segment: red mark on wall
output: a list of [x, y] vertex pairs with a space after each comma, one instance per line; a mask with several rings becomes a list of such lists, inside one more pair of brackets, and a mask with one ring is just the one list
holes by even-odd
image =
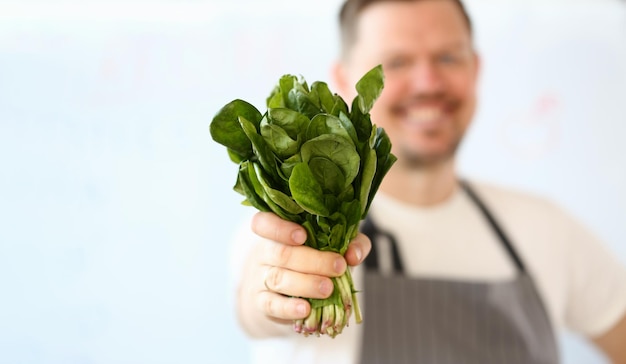
[[562, 107], [558, 96], [551, 93], [545, 93], [537, 98], [528, 111], [509, 118], [502, 124], [501, 135], [500, 139], [505, 148], [522, 157], [535, 159], [543, 157], [558, 147], [560, 135], [560, 119]]

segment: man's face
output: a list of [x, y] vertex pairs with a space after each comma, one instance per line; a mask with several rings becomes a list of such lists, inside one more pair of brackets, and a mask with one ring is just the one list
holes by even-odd
[[393, 151], [399, 158], [399, 163], [408, 167], [433, 165], [451, 159], [474, 114], [478, 59], [473, 49], [470, 33], [459, 8], [452, 1], [424, 0], [422, 1], [377, 3], [366, 8], [360, 15], [356, 36], [356, 42], [348, 52], [338, 73], [344, 78], [338, 82], [345, 96], [350, 100], [355, 96], [354, 85], [363, 74], [376, 65], [382, 64], [385, 76], [385, 87], [371, 112], [373, 123], [385, 129], [393, 142]]

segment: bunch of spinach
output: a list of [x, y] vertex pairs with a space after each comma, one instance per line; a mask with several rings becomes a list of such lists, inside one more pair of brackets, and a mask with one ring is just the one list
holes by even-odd
[[[212, 139], [226, 147], [231, 160], [240, 165], [234, 190], [245, 197], [244, 204], [253, 206], [259, 210], [273, 212], [282, 218], [303, 225], [309, 234], [305, 245], [321, 250], [344, 254], [350, 241], [357, 235], [360, 221], [366, 216], [371, 202], [383, 178], [397, 158], [391, 152], [391, 143], [385, 131], [372, 124], [369, 112], [383, 89], [383, 73], [380, 65], [365, 74], [356, 84], [357, 94], [350, 107], [339, 95], [331, 93], [326, 83], [317, 81], [309, 86], [303, 78], [290, 75], [283, 75], [267, 99], [267, 111], [263, 114], [246, 101], [237, 99], [224, 106], [215, 116], [209, 126]], [[309, 317], [294, 323], [295, 331], [305, 334], [326, 334], [334, 338], [346, 326], [353, 310], [357, 324], [362, 320], [355, 289], [348, 269], [342, 277], [333, 278], [334, 290], [328, 299], [309, 299], [312, 308]]]

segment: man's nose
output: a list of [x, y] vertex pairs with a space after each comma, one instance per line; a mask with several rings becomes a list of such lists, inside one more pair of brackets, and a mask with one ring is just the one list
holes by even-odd
[[433, 61], [425, 61], [415, 64], [411, 73], [411, 88], [414, 93], [425, 93], [429, 94], [441, 92], [444, 88], [445, 85], [444, 78], [441, 71]]

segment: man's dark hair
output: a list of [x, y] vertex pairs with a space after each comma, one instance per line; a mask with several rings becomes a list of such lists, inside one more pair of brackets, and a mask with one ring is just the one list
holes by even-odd
[[[344, 55], [356, 40], [356, 29], [360, 13], [369, 6], [373, 4], [387, 2], [401, 2], [424, 1], [422, 0], [346, 0], [342, 6], [339, 16], [339, 21], [341, 37], [341, 48]], [[443, 1], [451, 1], [457, 5], [460, 9], [471, 36], [473, 31], [472, 22], [461, 0], [440, 0]]]

